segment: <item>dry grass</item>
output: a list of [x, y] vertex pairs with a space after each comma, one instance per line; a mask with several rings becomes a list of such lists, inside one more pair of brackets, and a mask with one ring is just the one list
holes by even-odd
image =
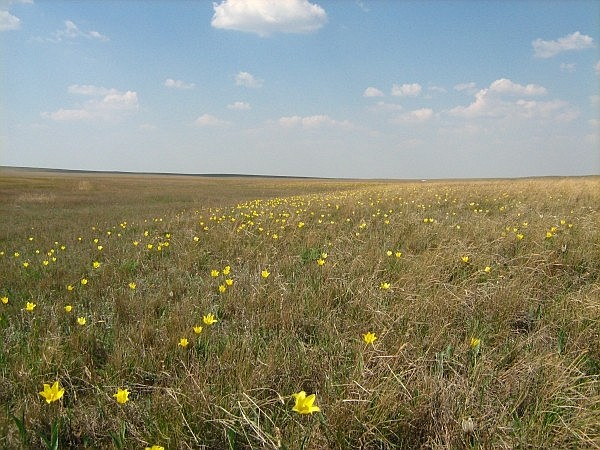
[[[167, 448], [600, 448], [600, 182], [598, 178], [412, 183], [263, 179], [69, 175], [3, 172], [0, 184], [0, 297], [8, 297], [8, 304], [0, 304], [0, 405], [0, 446], [40, 448], [55, 422], [61, 448], [143, 448], [157, 443]], [[292, 412], [292, 392], [316, 393], [320, 413], [305, 416]], [[61, 400], [48, 405], [37, 392], [57, 379], [66, 391]], [[130, 401], [121, 405], [112, 397], [119, 387], [130, 390]], [[372, 346], [364, 343], [361, 336], [370, 330], [379, 337]], [[206, 313], [213, 313], [219, 321], [210, 327], [201, 322]], [[186, 349], [177, 345], [184, 336], [191, 342]], [[35, 302], [34, 312], [24, 311], [26, 302]], [[205, 327], [198, 336], [192, 329], [198, 323]], [[478, 347], [470, 347], [471, 337], [482, 340]], [[85, 326], [77, 325], [77, 317], [86, 317]], [[322, 267], [315, 260], [327, 253]]]

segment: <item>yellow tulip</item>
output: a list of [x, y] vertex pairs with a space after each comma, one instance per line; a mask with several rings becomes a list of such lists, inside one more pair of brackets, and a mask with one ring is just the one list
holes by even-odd
[[38, 393], [45, 398], [48, 404], [58, 400], [62, 397], [64, 393], [64, 389], [59, 387], [59, 382], [57, 381], [53, 383], [52, 387], [48, 384], [44, 384], [44, 390]]
[[366, 344], [373, 344], [376, 339], [377, 341], [377, 337], [374, 333], [370, 332], [367, 332], [367, 333], [363, 335], [363, 339]]
[[305, 391], [301, 391], [298, 393], [291, 394], [295, 399], [295, 404], [292, 410], [300, 414], [311, 414], [314, 412], [319, 412], [320, 410], [319, 406], [314, 406], [315, 394], [308, 395], [307, 397]]

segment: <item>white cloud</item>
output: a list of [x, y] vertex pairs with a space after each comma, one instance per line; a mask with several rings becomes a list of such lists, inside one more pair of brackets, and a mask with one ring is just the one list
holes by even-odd
[[91, 85], [71, 85], [68, 89], [69, 93], [94, 97], [84, 103], [79, 108], [67, 109], [62, 108], [53, 112], [43, 112], [41, 117], [58, 121], [104, 120], [118, 119], [127, 114], [137, 111], [139, 106], [136, 92], [132, 91], [121, 92], [113, 88], [109, 89]]
[[251, 74], [247, 72], [240, 72], [235, 76], [235, 81], [236, 85], [251, 88], [260, 88], [263, 84], [263, 80], [256, 78]]
[[228, 105], [227, 104], [227, 108], [234, 110], [247, 110], [251, 109], [251, 108], [250, 104], [246, 102], [237, 101], [233, 103]]
[[347, 129], [352, 128], [352, 124], [348, 121], [338, 121], [331, 118], [327, 115], [314, 115], [312, 116], [307, 116], [303, 117], [297, 116], [292, 116], [282, 117], [277, 121], [280, 125], [286, 128], [291, 128], [300, 127], [304, 129], [310, 129], [326, 127], [332, 128], [342, 128]]
[[465, 107], [461, 106], [458, 106], [450, 110], [450, 114], [467, 118], [483, 117], [484, 116], [493, 117], [506, 114], [500, 102], [496, 101], [494, 96], [490, 94], [490, 90], [486, 88], [478, 91], [475, 95], [475, 100], [469, 105]]
[[9, 13], [8, 11], [2, 10], [0, 13], [0, 31], [16, 30], [20, 28], [20, 24], [21, 22], [19, 18]]
[[223, 126], [228, 124], [228, 122], [209, 114], [203, 114], [196, 119], [194, 123], [198, 126], [203, 127], [210, 127]]
[[363, 97], [383, 97], [384, 93], [380, 90], [374, 87], [370, 87], [366, 88], [363, 94]]
[[559, 121], [570, 121], [578, 116], [579, 112], [568, 103], [560, 100], [544, 101], [527, 100], [522, 98], [514, 99], [514, 97], [531, 97], [547, 95], [547, 90], [543, 87], [535, 84], [521, 85], [506, 79], [498, 79], [485, 88], [478, 91], [475, 95], [475, 100], [468, 106], [457, 106], [449, 111], [450, 115], [471, 119], [484, 117], [491, 118], [544, 119], [553, 119]]
[[327, 22], [327, 14], [321, 6], [311, 3], [307, 0], [225, 0], [218, 4], [213, 2], [214, 13], [211, 23], [213, 27], [223, 29], [254, 33], [264, 37], [276, 32], [287, 33], [308, 33], [316, 31]]
[[520, 117], [531, 119], [532, 118], [541, 118], [545, 119], [550, 118], [562, 122], [569, 122], [577, 118], [579, 114], [575, 108], [571, 107], [569, 103], [561, 100], [542, 101], [525, 100], [521, 99], [516, 102], [518, 109], [516, 112]]
[[532, 44], [534, 51], [534, 56], [540, 58], [549, 58], [566, 51], [580, 50], [594, 47], [593, 37], [581, 34], [578, 30], [576, 32], [552, 41], [546, 41], [539, 38], [533, 41]]
[[0, 32], [20, 29], [21, 24], [21, 20], [17, 17], [11, 14], [9, 11], [11, 4], [16, 3], [33, 3], [33, 0], [0, 0]]
[[192, 89], [196, 86], [195, 85], [194, 83], [188, 83], [180, 80], [176, 80], [169, 78], [165, 80], [164, 85], [165, 86], [169, 88], [180, 89]]
[[416, 82], [412, 84], [403, 84], [401, 85], [393, 84], [391, 93], [393, 96], [408, 97], [415, 97], [419, 95], [422, 91], [422, 86]]
[[105, 42], [110, 40], [108, 37], [95, 30], [88, 31], [84, 31], [79, 28], [74, 22], [70, 20], [66, 20], [64, 23], [64, 28], [57, 31], [53, 33], [51, 38], [45, 40], [56, 43], [72, 39], [83, 38]]
[[398, 117], [395, 121], [399, 123], [419, 123], [424, 122], [430, 119], [434, 116], [433, 110], [428, 108], [422, 108], [416, 110], [410, 111]]
[[529, 84], [525, 86], [515, 83], [510, 80], [505, 78], [500, 79], [496, 80], [489, 86], [491, 91], [505, 94], [518, 95], [535, 96], [540, 95], [544, 95], [548, 92], [544, 87], [537, 85], [533, 84]]

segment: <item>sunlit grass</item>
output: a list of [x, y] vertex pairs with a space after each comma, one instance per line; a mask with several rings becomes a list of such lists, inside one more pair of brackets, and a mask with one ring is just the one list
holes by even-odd
[[592, 448], [600, 446], [600, 182], [597, 178], [413, 183], [165, 177], [69, 176], [6, 173], [0, 180], [0, 212], [7, 220], [0, 222], [0, 405], [0, 446], [42, 448], [56, 436], [62, 448], [401, 448]]

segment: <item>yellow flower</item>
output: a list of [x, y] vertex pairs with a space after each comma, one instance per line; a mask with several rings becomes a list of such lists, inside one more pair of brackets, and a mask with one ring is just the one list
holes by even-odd
[[164, 450], [164, 447], [157, 445], [152, 445], [152, 447], [145, 447], [145, 450]]
[[24, 269], [25, 268], [28, 268], [29, 266], [29, 262], [25, 261], [23, 264]]
[[367, 333], [363, 335], [363, 339], [366, 344], [373, 344], [376, 339], [377, 341], [377, 337], [374, 333], [370, 332], [367, 332]]
[[214, 269], [212, 270], [211, 271], [211, 276], [215, 278], [219, 276], [220, 272], [218, 270]]
[[461, 259], [463, 263], [468, 263], [469, 261], [469, 257], [467, 256], [462, 256]]
[[470, 341], [470, 345], [469, 343], [471, 349], [476, 349], [480, 347], [481, 341], [479, 338], [471, 337]]
[[383, 290], [389, 290], [391, 286], [392, 285], [388, 282], [383, 282], [380, 284], [380, 288]]
[[150, 250], [153, 248], [153, 244], [147, 244], [147, 249]]
[[25, 310], [28, 311], [33, 311], [36, 306], [36, 304], [31, 302], [27, 302], [26, 305]]
[[134, 282], [130, 282], [128, 285], [130, 289], [135, 290], [136, 288], [136, 283]]
[[400, 258], [402, 256], [402, 252], [398, 251], [395, 252], [395, 257], [398, 258]]
[[295, 404], [292, 410], [300, 414], [311, 414], [314, 412], [319, 412], [320, 408], [313, 405], [315, 400], [315, 394], [312, 394], [307, 397], [305, 391], [301, 391], [298, 393], [291, 394], [295, 399]]
[[265, 279], [269, 277], [270, 273], [268, 270], [264, 269], [265, 270], [262, 270], [261, 274], [262, 278], [266, 278]]
[[321, 258], [317, 259], [316, 261], [319, 266], [323, 266], [325, 264], [325, 260]]
[[67, 285], [66, 288], [68, 291], [73, 291], [74, 289], [75, 288], [71, 285]]
[[203, 322], [207, 325], [211, 325], [217, 322], [217, 321], [212, 313], [206, 314], [208, 315], [203, 316]]
[[51, 388], [49, 384], [44, 384], [44, 390], [38, 393], [45, 398], [48, 404], [55, 401], [60, 399], [64, 393], [64, 389], [59, 387], [59, 382], [55, 381]]
[[102, 245], [98, 245], [97, 247], [98, 251], [102, 251], [103, 250], [103, 246]]
[[77, 323], [81, 326], [85, 325], [86, 323], [86, 318], [84, 317], [78, 317], [77, 319]]
[[86, 278], [82, 278], [84, 279], [81, 279], [80, 283], [82, 284], [80, 285], [86, 285], [88, 284], [88, 280]]
[[8, 305], [9, 300], [10, 299], [6, 296], [4, 296], [0, 299], [2, 303], [6, 305], [7, 303]]
[[194, 333], [196, 334], [200, 334], [202, 331], [203, 327], [199, 325], [197, 325], [193, 327]]
[[71, 312], [72, 310], [72, 306], [70, 305], [66, 305], [64, 308], [67, 313]]
[[128, 400], [129, 390], [125, 389], [118, 388], [117, 393], [113, 394], [113, 397], [115, 397], [117, 402], [121, 404], [122, 404], [126, 403], [129, 399]]
[[226, 290], [227, 289], [226, 286], [221, 284], [222, 285], [219, 285], [218, 289], [220, 293], [224, 293]]
[[226, 285], [228, 286], [232, 286], [234, 282], [234, 280], [230, 278], [229, 278], [225, 280]]
[[516, 235], [516, 236], [518, 240], [522, 240], [524, 237], [524, 235], [519, 233], [519, 234]]
[[550, 231], [549, 230], [546, 234], [546, 238], [548, 239], [553, 237], [553, 233]]
[[393, 252], [391, 250], [387, 250], [386, 253], [386, 254], [388, 257], [392, 256]]
[[101, 263], [97, 261], [94, 261], [92, 264], [93, 268], [96, 269], [100, 267], [101, 265]]
[[187, 338], [181, 338], [179, 341], [178, 346], [181, 346], [183, 348], [187, 347], [188, 343], [189, 345], [189, 340], [188, 342]]
[[484, 268], [484, 272], [489, 273], [491, 272], [491, 267], [489, 266], [487, 266]]
[[223, 269], [223, 275], [229, 275], [230, 271], [231, 271], [231, 267], [229, 265], [227, 266]]

